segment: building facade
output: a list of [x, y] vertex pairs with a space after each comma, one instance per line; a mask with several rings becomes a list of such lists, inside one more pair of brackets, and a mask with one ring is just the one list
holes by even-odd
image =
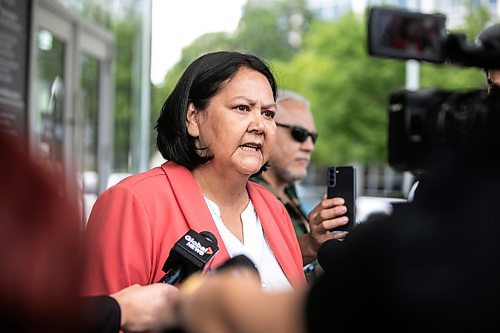
[[[130, 114], [149, 114], [149, 66], [151, 2], [146, 0], [111, 0], [1, 0], [0, 5], [0, 38], [2, 46], [0, 54], [0, 130], [24, 140], [32, 156], [68, 184], [77, 184], [90, 195], [96, 195], [106, 187], [107, 179], [113, 170], [114, 160], [116, 105], [131, 105]], [[123, 33], [128, 33], [129, 44], [122, 44]], [[131, 123], [125, 128], [120, 128], [121, 132], [130, 133]], [[134, 29], [127, 29], [127, 23], [134, 21]], [[116, 89], [125, 86], [131, 89]]]

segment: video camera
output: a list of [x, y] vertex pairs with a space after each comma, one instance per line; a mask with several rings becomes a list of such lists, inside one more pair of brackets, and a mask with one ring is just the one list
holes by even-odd
[[[477, 142], [480, 133], [487, 122], [490, 111], [498, 108], [500, 98], [496, 88], [489, 92], [483, 89], [460, 91], [445, 91], [434, 89], [424, 89], [415, 91], [401, 90], [392, 93], [389, 100], [389, 127], [388, 138], [389, 164], [398, 171], [421, 171], [426, 169], [430, 153], [437, 148], [459, 148]], [[368, 51], [370, 55], [385, 58], [410, 59], [435, 63], [447, 63], [464, 67], [493, 68], [500, 68], [500, 50], [487, 45], [466, 43], [465, 35], [448, 33], [445, 28], [446, 17], [441, 14], [428, 14], [384, 7], [372, 7], [369, 12], [368, 25]]]

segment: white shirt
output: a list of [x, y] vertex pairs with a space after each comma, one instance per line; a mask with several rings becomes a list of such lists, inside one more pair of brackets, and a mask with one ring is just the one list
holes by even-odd
[[262, 227], [251, 200], [241, 215], [243, 227], [243, 244], [225, 225], [220, 216], [220, 210], [216, 203], [205, 197], [205, 200], [219, 232], [231, 258], [240, 255], [245, 255], [253, 261], [258, 270], [263, 288], [269, 291], [273, 291], [292, 290], [292, 286], [286, 277], [273, 252], [267, 240], [264, 235]]

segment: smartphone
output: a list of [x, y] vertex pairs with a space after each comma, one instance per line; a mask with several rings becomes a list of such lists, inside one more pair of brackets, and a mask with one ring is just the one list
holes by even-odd
[[347, 208], [347, 213], [345, 214], [349, 219], [349, 223], [333, 229], [330, 231], [351, 231], [356, 222], [356, 205], [355, 207], [356, 199], [356, 170], [354, 166], [332, 166], [327, 169], [327, 198], [342, 197], [345, 201], [345, 205]]
[[443, 63], [445, 59], [443, 51], [443, 46], [447, 35], [445, 26], [446, 22], [446, 17], [441, 14], [430, 14], [417, 12], [413, 12], [403, 9], [395, 9], [374, 6], [370, 8], [368, 19], [368, 53], [374, 56], [404, 59], [412, 59], [437, 63]]

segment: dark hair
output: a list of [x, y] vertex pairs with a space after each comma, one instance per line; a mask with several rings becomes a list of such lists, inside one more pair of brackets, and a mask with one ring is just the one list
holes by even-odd
[[[196, 138], [189, 135], [186, 125], [186, 117], [189, 102], [192, 102], [196, 109], [203, 110], [207, 107], [211, 98], [218, 93], [225, 81], [233, 77], [241, 67], [247, 67], [256, 70], [266, 77], [272, 88], [274, 100], [277, 96], [277, 87], [275, 79], [268, 66], [256, 56], [237, 52], [221, 51], [203, 55], [189, 65], [164, 103], [155, 127], [157, 131], [157, 147], [164, 158], [184, 166], [190, 170], [211, 160], [214, 156], [199, 156], [195, 143]], [[258, 173], [266, 170], [268, 166], [267, 162]]]
[[499, 50], [500, 48], [500, 24], [497, 23], [489, 26], [482, 30], [477, 37], [476, 42], [478, 42], [485, 48], [491, 50]]
[[[500, 24], [497, 23], [489, 26], [482, 30], [479, 34], [476, 39], [476, 43], [480, 44], [485, 50], [492, 51], [496, 51], [500, 50]], [[484, 67], [483, 69], [486, 75], [488, 75], [488, 71], [493, 68]]]

